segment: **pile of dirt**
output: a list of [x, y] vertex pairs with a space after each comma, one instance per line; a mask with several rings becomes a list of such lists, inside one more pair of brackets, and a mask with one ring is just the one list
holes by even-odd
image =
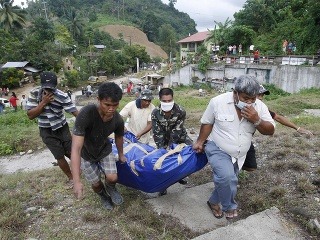
[[146, 51], [150, 56], [152, 58], [156, 57], [160, 57], [164, 59], [168, 59], [168, 56], [164, 50], [159, 46], [149, 41], [145, 33], [138, 29], [132, 26], [120, 25], [107, 25], [99, 28], [100, 30], [108, 33], [114, 38], [119, 39], [121, 34], [123, 37], [124, 41], [125, 41], [129, 44], [135, 44], [140, 45], [146, 47]]

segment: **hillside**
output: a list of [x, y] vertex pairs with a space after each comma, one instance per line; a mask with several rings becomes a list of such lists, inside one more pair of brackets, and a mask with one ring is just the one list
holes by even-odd
[[149, 54], [151, 58], [158, 56], [162, 58], [167, 59], [168, 57], [165, 51], [161, 49], [161, 47], [152, 42], [149, 41], [145, 33], [140, 30], [137, 28], [131, 26], [119, 25], [107, 25], [99, 28], [99, 30], [109, 33], [112, 37], [117, 39], [121, 38], [118, 36], [122, 35], [124, 40], [129, 44], [137, 44], [143, 46], [147, 47], [146, 48], [147, 53]]

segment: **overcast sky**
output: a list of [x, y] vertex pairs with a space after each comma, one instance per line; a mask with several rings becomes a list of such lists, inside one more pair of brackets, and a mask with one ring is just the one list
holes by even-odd
[[[246, 1], [247, 0], [177, 0], [177, 3], [175, 4], [175, 8], [182, 12], [186, 13], [195, 21], [197, 25], [196, 27], [199, 32], [204, 31], [210, 30], [214, 29], [215, 21], [224, 23], [227, 18], [228, 17], [233, 20], [233, 14], [241, 9]], [[163, 3], [168, 4], [169, 0], [162, 0]]]

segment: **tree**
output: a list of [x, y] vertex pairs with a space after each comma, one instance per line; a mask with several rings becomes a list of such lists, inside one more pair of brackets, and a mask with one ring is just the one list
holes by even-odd
[[177, 0], [169, 0], [169, 6], [170, 8], [174, 8], [174, 6], [177, 2]]
[[23, 70], [19, 70], [15, 68], [7, 68], [2, 71], [1, 76], [2, 81], [1, 82], [3, 86], [8, 86], [6, 87], [13, 88], [18, 87], [21, 80], [24, 76], [24, 72]]
[[68, 22], [68, 28], [71, 33], [71, 34], [75, 40], [79, 38], [82, 34], [83, 36], [83, 29], [85, 25], [83, 19], [77, 14], [76, 10], [72, 8], [70, 12], [69, 12], [67, 16]]
[[22, 28], [27, 25], [26, 24], [26, 12], [17, 6], [12, 6], [14, 0], [0, 0], [0, 27], [4, 29], [6, 31], [8, 31], [14, 28]]
[[30, 27], [30, 32], [38, 39], [45, 42], [46, 41], [48, 41], [53, 42], [55, 38], [55, 34], [54, 29], [52, 23], [47, 21], [45, 18], [41, 17], [40, 18], [36, 18], [33, 22], [33, 24], [31, 28]]
[[177, 51], [176, 43], [177, 41], [176, 34], [174, 28], [169, 24], [163, 24], [159, 29], [159, 42], [163, 50], [169, 55], [170, 53], [171, 52], [174, 56]]
[[225, 36], [229, 27], [231, 26], [232, 22], [229, 18], [227, 18], [224, 23], [215, 21], [213, 22], [217, 25], [215, 25], [214, 30], [210, 30], [210, 34], [207, 39], [207, 41], [212, 42], [215, 44], [218, 44], [222, 49], [224, 46], [226, 41]]

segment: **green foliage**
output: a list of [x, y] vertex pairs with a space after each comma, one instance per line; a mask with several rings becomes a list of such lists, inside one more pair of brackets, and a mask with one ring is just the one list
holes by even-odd
[[210, 58], [210, 54], [206, 52], [207, 53], [202, 54], [200, 59], [198, 63], [198, 68], [202, 73], [206, 73], [207, 69], [211, 62]]
[[74, 88], [78, 86], [79, 86], [80, 78], [79, 72], [76, 70], [69, 70], [71, 71], [66, 71], [65, 74], [66, 79], [65, 80], [63, 84], [66, 86], [73, 88]]
[[261, 50], [262, 53], [267, 55], [276, 54], [282, 54], [282, 42], [286, 39], [290, 42], [295, 42], [297, 49], [296, 54], [315, 54], [320, 45], [320, 12], [319, 14], [320, 5], [318, 1], [313, 1], [309, 0], [305, 1], [298, 0], [288, 1], [284, 0], [272, 1], [264, 1], [248, 0], [244, 5], [243, 9], [234, 14], [235, 19], [234, 26], [246, 26], [256, 32], [257, 38], [253, 40], [254, 45]]
[[5, 31], [9, 31], [14, 29], [15, 28], [22, 28], [27, 25], [26, 24], [26, 11], [17, 6], [13, 6], [14, 1], [8, 0], [4, 0], [0, 1], [0, 28], [4, 29]]
[[24, 76], [24, 74], [23, 70], [19, 70], [15, 68], [6, 68], [8, 69], [4, 69], [1, 74], [1, 84], [10, 88], [18, 87], [21, 80]]

